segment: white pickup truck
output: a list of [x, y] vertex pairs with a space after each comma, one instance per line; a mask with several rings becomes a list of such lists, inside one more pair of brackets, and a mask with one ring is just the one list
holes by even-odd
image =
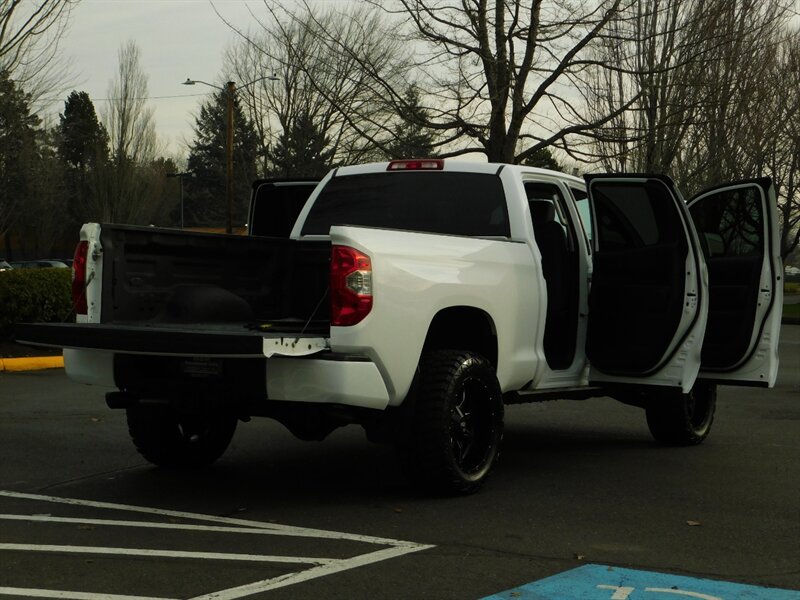
[[731, 183], [705, 192], [686, 203], [668, 177], [638, 174], [590, 175], [583, 180], [560, 173], [519, 166], [439, 160], [404, 160], [334, 169], [320, 183], [267, 181], [254, 186], [249, 237], [213, 235], [163, 229], [89, 223], [83, 227], [74, 265], [76, 323], [21, 325], [16, 339], [26, 343], [64, 347], [66, 372], [75, 381], [114, 388], [106, 395], [109, 407], [126, 409], [131, 438], [143, 456], [159, 466], [210, 464], [226, 450], [238, 421], [257, 416], [275, 418], [301, 439], [321, 440], [339, 425], [363, 425], [370, 439], [395, 443], [414, 477], [429, 488], [450, 493], [470, 493], [482, 484], [496, 462], [502, 441], [504, 404], [608, 395], [645, 409], [650, 430], [658, 442], [682, 445], [701, 443], [711, 429], [718, 384], [771, 387], [776, 380], [782, 299], [775, 192], [769, 179]]

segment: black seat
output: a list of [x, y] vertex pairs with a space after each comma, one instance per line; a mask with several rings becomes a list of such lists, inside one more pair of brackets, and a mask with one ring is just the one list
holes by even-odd
[[570, 305], [567, 288], [569, 274], [567, 238], [563, 227], [555, 219], [555, 208], [552, 202], [544, 200], [529, 200], [529, 206], [533, 224], [535, 238], [542, 257], [542, 271], [546, 283], [548, 301], [544, 342], [545, 356], [552, 369], [567, 368], [571, 363], [574, 351], [574, 342], [566, 332], [572, 330], [569, 326], [570, 312]]
[[552, 202], [540, 200], [531, 200], [529, 203], [533, 224], [535, 238], [542, 256], [542, 268], [544, 277], [547, 283], [549, 305], [558, 305], [563, 303], [563, 281], [567, 251], [567, 242], [563, 227], [555, 221], [555, 209]]

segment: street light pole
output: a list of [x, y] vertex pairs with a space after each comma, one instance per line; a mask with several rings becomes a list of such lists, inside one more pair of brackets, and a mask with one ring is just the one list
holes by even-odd
[[[227, 99], [226, 138], [226, 186], [227, 216], [226, 233], [231, 234], [233, 230], [233, 210], [234, 206], [233, 183], [233, 156], [234, 122], [233, 122], [236, 85], [234, 81], [228, 81], [225, 88], [220, 87], [200, 80], [194, 80], [187, 78], [183, 85], [194, 85], [198, 83], [226, 92]], [[273, 74], [262, 77], [242, 85], [241, 87], [246, 87], [263, 80], [276, 81], [280, 79], [273, 73]]]
[[179, 178], [180, 208], [180, 228], [184, 230], [184, 177], [193, 177], [195, 176], [194, 172], [188, 171], [187, 172], [167, 173], [168, 178]]

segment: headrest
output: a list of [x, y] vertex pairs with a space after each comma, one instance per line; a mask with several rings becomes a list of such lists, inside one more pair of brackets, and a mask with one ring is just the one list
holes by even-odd
[[552, 202], [541, 200], [531, 200], [529, 203], [533, 223], [537, 225], [540, 224], [554, 221], [555, 215], [555, 209]]

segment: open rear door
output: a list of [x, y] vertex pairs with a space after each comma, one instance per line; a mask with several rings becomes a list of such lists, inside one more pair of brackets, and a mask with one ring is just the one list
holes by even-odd
[[700, 367], [700, 356], [708, 308], [707, 280], [698, 239], [687, 208], [671, 180], [663, 175], [586, 175], [594, 236], [593, 271], [590, 291], [586, 354], [590, 363], [590, 382], [599, 384], [624, 383], [681, 388], [685, 393], [691, 389]]
[[267, 236], [288, 238], [301, 210], [318, 183], [319, 179], [265, 179], [254, 182], [252, 188], [250, 208], [248, 219], [248, 230], [250, 236]]
[[706, 191], [693, 198], [688, 205], [705, 254], [709, 275], [709, 313], [702, 353], [701, 378], [733, 385], [749, 385], [772, 386], [777, 375], [778, 361], [778, 342], [782, 309], [781, 265], [777, 225], [776, 193], [770, 179], [764, 179], [729, 183]]

